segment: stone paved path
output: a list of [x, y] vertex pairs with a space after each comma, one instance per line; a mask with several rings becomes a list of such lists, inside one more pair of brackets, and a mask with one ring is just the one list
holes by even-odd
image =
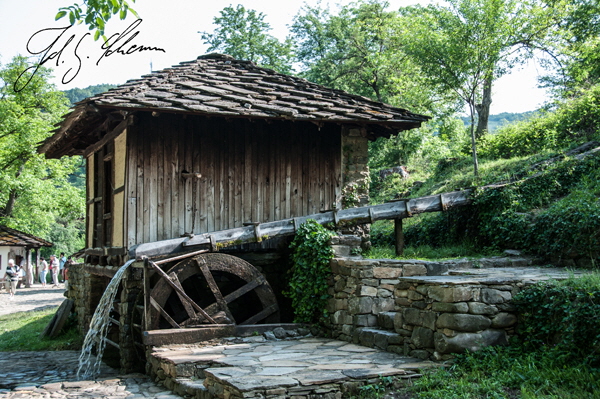
[[[0, 352], [0, 399], [33, 398], [71, 399], [76, 398], [91, 398], [114, 399], [118, 398], [181, 399], [166, 388], [153, 382], [147, 375], [139, 374], [119, 375], [117, 371], [103, 364], [100, 375], [96, 381], [78, 381], [75, 374], [78, 366], [79, 351], [53, 351], [51, 352]], [[58, 288], [47, 287], [42, 288], [41, 284], [35, 284], [30, 288], [19, 288], [13, 300], [9, 300], [9, 295], [2, 289], [0, 296], [0, 315], [26, 311], [41, 310], [45, 308], [59, 306], [65, 298], [63, 284]]]
[[58, 288], [52, 288], [51, 284], [44, 287], [38, 283], [29, 288], [18, 288], [16, 294], [13, 299], [9, 299], [9, 295], [4, 289], [3, 281], [0, 285], [1, 290], [0, 297], [0, 315], [5, 315], [18, 312], [37, 310], [41, 310], [50, 307], [56, 307], [60, 305], [64, 299], [64, 285], [60, 283]]
[[176, 345], [153, 348], [151, 365], [158, 378], [165, 381], [166, 386], [179, 384], [186, 387], [187, 391], [192, 392], [194, 387], [199, 393], [206, 387], [209, 393], [226, 393], [218, 397], [285, 397], [304, 397], [325, 392], [339, 392], [349, 383], [364, 383], [383, 376], [394, 376], [404, 379], [417, 378], [421, 370], [434, 366], [434, 363], [332, 339], [313, 337], [273, 341], [260, 336], [240, 339], [224, 339], [232, 341], [213, 345]]

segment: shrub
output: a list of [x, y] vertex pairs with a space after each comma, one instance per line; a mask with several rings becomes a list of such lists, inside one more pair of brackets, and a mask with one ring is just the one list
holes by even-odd
[[291, 276], [289, 283], [290, 289], [283, 294], [292, 299], [292, 305], [295, 315], [295, 322], [304, 323], [320, 323], [327, 317], [328, 279], [331, 273], [329, 261], [333, 256], [333, 250], [329, 244], [333, 233], [312, 219], [308, 220], [300, 226], [290, 246], [292, 250], [291, 259], [293, 265], [290, 271]]
[[560, 282], [545, 282], [536, 284], [525, 289], [515, 296], [512, 302], [519, 314], [518, 340], [524, 349], [533, 351], [537, 350], [552, 351], [555, 357], [563, 364], [582, 362], [596, 368], [600, 366], [600, 275], [596, 273], [586, 277], [573, 278]]

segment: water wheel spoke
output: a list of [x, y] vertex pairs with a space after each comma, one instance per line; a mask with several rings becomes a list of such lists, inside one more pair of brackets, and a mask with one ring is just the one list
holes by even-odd
[[[262, 285], [266, 283], [266, 279], [262, 276], [260, 276], [255, 279], [234, 291], [224, 297], [225, 302], [228, 304], [234, 301], [249, 292]], [[219, 310], [219, 304], [215, 302], [204, 309], [211, 316]]]
[[271, 315], [272, 314], [278, 311], [278, 306], [276, 303], [267, 307], [258, 313], [241, 323], [240, 324], [240, 325], [244, 325], [255, 324]]
[[228, 306], [226, 301], [223, 296], [209, 268], [204, 259], [197, 258], [196, 261], [210, 289], [215, 297], [217, 303], [220, 309], [225, 312], [230, 321], [235, 324], [235, 319], [231, 313]]
[[175, 322], [167, 312], [157, 303], [155, 299], [150, 296], [150, 303], [174, 328], [181, 328], [179, 324]]
[[[176, 291], [177, 294], [184, 308], [190, 319], [192, 319], [196, 318], [196, 312], [195, 312], [193, 307], [189, 301], [179, 292], [181, 291]], [[172, 272], [173, 273], [169, 273], [169, 276], [173, 282], [177, 287], [179, 287], [182, 292], [184, 291], [183, 287], [180, 282], [176, 274]]]

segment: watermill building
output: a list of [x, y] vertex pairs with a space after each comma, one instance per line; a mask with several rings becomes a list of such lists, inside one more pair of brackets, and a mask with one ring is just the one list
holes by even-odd
[[[281, 294], [286, 264], [281, 255], [285, 242], [261, 233], [255, 228], [255, 244], [228, 243], [228, 254], [206, 255], [189, 264], [160, 260], [203, 249], [215, 251], [225, 246], [214, 242], [198, 241], [198, 237], [210, 237], [211, 232], [228, 230], [368, 204], [367, 142], [420, 126], [428, 117], [315, 84], [219, 54], [212, 54], [151, 74], [75, 104], [52, 135], [38, 149], [48, 157], [83, 156], [87, 163], [87, 206], [85, 262], [73, 277], [70, 295], [75, 295], [81, 329], [85, 329], [108, 280], [128, 260], [145, 254], [179, 280], [175, 283], [215, 319], [226, 324], [254, 324], [291, 321], [292, 315]], [[175, 287], [162, 282], [158, 271], [144, 278], [143, 267], [132, 267], [123, 281], [109, 338], [124, 370], [136, 369], [139, 339], [145, 327], [169, 329], [206, 321]], [[215, 293], [217, 299], [201, 300], [202, 290]], [[234, 304], [236, 295], [252, 295], [244, 301], [244, 306]], [[145, 297], [144, 284], [156, 294], [154, 298]]]

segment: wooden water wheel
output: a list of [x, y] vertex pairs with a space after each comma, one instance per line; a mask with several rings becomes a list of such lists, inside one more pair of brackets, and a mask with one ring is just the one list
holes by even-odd
[[[175, 285], [182, 289], [185, 295], [175, 289], [165, 278], [161, 278], [152, 289], [150, 293], [151, 311], [150, 324], [146, 327], [151, 330], [170, 328], [194, 327], [209, 324], [233, 324], [242, 325], [279, 322], [279, 310], [275, 296], [270, 286], [262, 274], [251, 264], [239, 258], [230, 255], [217, 253], [206, 253], [181, 261], [166, 271], [166, 274]], [[209, 317], [203, 315], [204, 311]]]

